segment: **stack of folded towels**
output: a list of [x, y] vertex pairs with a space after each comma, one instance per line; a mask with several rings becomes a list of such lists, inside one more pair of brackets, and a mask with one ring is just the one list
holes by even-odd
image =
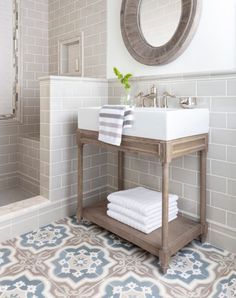
[[[148, 234], [162, 226], [162, 193], [160, 192], [150, 190], [143, 187], [138, 187], [132, 189], [116, 192], [109, 195], [108, 198], [109, 203], [108, 206], [107, 215], [121, 222], [145, 233]], [[178, 196], [171, 194], [169, 196], [169, 222], [177, 218], [178, 210], [177, 204]]]

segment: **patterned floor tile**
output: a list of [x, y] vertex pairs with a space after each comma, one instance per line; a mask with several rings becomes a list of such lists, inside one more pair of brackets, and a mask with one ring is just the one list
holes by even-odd
[[230, 254], [228, 252], [223, 250], [223, 249], [218, 248], [208, 243], [201, 243], [200, 241], [194, 240], [187, 246], [198, 248], [199, 250], [208, 251], [212, 251], [210, 252], [214, 251], [220, 254], [226, 255]]
[[59, 297], [58, 294], [62, 293], [59, 288], [55, 287], [52, 283], [39, 272], [35, 263], [31, 259], [26, 257], [25, 254], [18, 250], [13, 245], [14, 241], [10, 240], [0, 245], [0, 297], [33, 297]]
[[59, 288], [55, 287], [53, 283], [52, 283], [42, 275], [33, 273], [28, 270], [24, 270], [16, 275], [5, 275], [0, 278], [0, 297], [7, 297], [11, 298], [20, 297], [43, 298], [47, 297], [48, 298], [63, 297], [63, 293], [61, 292]]
[[127, 261], [131, 261], [133, 257], [137, 257], [142, 256], [145, 252], [145, 251], [133, 244], [125, 240], [114, 234], [104, 230], [104, 232], [99, 235], [98, 238], [100, 238], [103, 246], [110, 250], [114, 255], [116, 254], [120, 255], [122, 253], [127, 256], [126, 257]]
[[55, 254], [51, 255], [45, 260], [37, 266], [38, 270], [45, 276], [47, 276], [56, 284], [60, 284], [60, 288], [62, 288], [66, 296], [71, 297], [80, 297], [87, 292], [92, 290], [99, 282], [111, 275], [115, 272], [121, 275], [124, 273], [125, 264], [129, 262], [126, 255], [121, 252], [114, 254], [108, 249], [96, 244], [90, 245], [87, 241], [75, 246], [65, 246], [59, 249]]
[[218, 279], [218, 277], [228, 273], [233, 264], [236, 259], [236, 255], [225, 250], [220, 249], [207, 243], [203, 244], [197, 241], [194, 241], [189, 245], [198, 251], [202, 252], [207, 260], [209, 260], [218, 264], [216, 271], [216, 276]]
[[92, 298], [156, 298], [160, 297], [167, 298], [227, 298], [236, 297], [236, 255], [217, 248], [209, 244], [202, 244], [195, 240], [171, 258], [170, 266], [165, 276], [160, 273], [160, 266], [158, 258], [153, 256], [132, 244], [87, 221], [77, 223], [76, 216], [63, 219], [32, 232], [23, 235], [0, 245], [0, 297], [19, 297]]
[[212, 298], [235, 298], [236, 296], [236, 272], [231, 272], [227, 275], [222, 277], [218, 280], [216, 282], [213, 288], [212, 293], [209, 297]]
[[164, 288], [160, 283], [158, 284], [155, 280], [148, 277], [143, 277], [138, 275], [134, 273], [127, 273], [121, 277], [119, 276], [114, 276], [106, 280], [99, 288], [97, 294], [93, 297], [100, 298], [109, 298], [134, 297], [159, 298], [163, 298], [167, 297], [166, 292]]
[[92, 244], [96, 243], [100, 245], [102, 245], [102, 241], [100, 237], [98, 236], [103, 233], [104, 233], [104, 229], [85, 220], [82, 220], [82, 221], [78, 223], [76, 218], [74, 215], [73, 217], [67, 218], [58, 222], [59, 224], [63, 224], [68, 227], [69, 227], [70, 231], [73, 236], [73, 237], [69, 239], [66, 241], [70, 240], [70, 245], [83, 242], [87, 242]]
[[7, 242], [5, 243], [0, 245], [0, 276], [2, 275], [7, 271], [9, 267], [17, 263], [17, 260], [15, 256], [16, 255], [16, 251], [14, 247], [8, 243]]
[[61, 246], [63, 246], [68, 238], [73, 236], [70, 232], [68, 227], [65, 225], [55, 224], [51, 224], [38, 229], [40, 230], [35, 230], [31, 232], [24, 234], [16, 239], [16, 245], [19, 249], [31, 251], [34, 254], [45, 250], [49, 250], [53, 249], [58, 248]]
[[141, 274], [142, 273], [147, 274], [152, 277], [155, 276], [167, 288], [173, 289], [181, 295], [185, 297], [204, 297], [210, 294], [209, 290], [217, 278], [222, 275], [232, 262], [232, 254], [219, 252], [219, 254], [209, 252], [205, 254], [201, 251], [189, 246], [179, 252], [171, 258], [170, 266], [166, 275], [162, 275], [160, 271], [160, 264], [158, 258], [154, 257], [147, 253], [141, 257], [133, 260], [133, 270], [137, 273]]
[[47, 262], [50, 271], [50, 275], [56, 278], [60, 281], [65, 281], [73, 288], [77, 288], [79, 283], [81, 285], [84, 283], [91, 281], [95, 281], [100, 279], [107, 275], [109, 269], [112, 265], [113, 262], [109, 255], [108, 251], [99, 247], [91, 246], [87, 243], [83, 243], [83, 244], [77, 247], [69, 247], [59, 250], [55, 257]]

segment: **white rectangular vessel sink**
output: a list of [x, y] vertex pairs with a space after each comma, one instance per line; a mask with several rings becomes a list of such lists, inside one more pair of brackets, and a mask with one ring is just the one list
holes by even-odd
[[[139, 137], [167, 141], [185, 137], [207, 133], [209, 132], [209, 109], [175, 109], [167, 108], [169, 109], [161, 108], [134, 108], [134, 124], [132, 128], [124, 129], [123, 135]], [[78, 128], [86, 130], [98, 131], [99, 127], [99, 113], [100, 107], [91, 107], [89, 108], [80, 108], [78, 112]]]

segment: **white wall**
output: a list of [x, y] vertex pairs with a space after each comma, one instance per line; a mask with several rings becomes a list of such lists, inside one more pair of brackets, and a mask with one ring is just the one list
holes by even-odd
[[121, 35], [120, 26], [120, 10], [122, 0], [107, 0], [108, 10], [108, 38], [107, 74], [108, 78], [114, 77], [112, 69], [115, 65], [123, 72], [131, 72], [136, 76], [154, 75], [180, 73], [224, 71], [236, 69], [236, 0], [229, 0], [225, 1], [219, 0], [202, 0], [203, 4], [203, 9], [200, 24], [193, 40], [185, 52], [176, 60], [164, 66], [146, 66], [141, 64], [134, 60], [126, 49]]

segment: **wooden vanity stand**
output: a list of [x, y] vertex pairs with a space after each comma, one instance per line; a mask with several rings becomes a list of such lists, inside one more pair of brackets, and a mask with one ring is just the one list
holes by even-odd
[[[194, 239], [199, 238], [204, 242], [207, 234], [206, 209], [206, 156], [208, 148], [208, 134], [199, 135], [168, 141], [162, 141], [137, 137], [123, 136], [122, 143], [120, 147], [111, 145], [98, 141], [98, 133], [94, 131], [84, 130], [78, 129], [77, 133], [78, 153], [78, 201], [77, 218], [79, 222], [82, 217], [127, 240], [156, 256], [159, 256], [163, 273], [166, 273], [169, 265], [170, 257], [180, 250]], [[95, 144], [117, 152], [118, 156], [118, 189], [122, 191], [124, 184], [124, 152], [131, 152], [158, 156], [162, 164], [162, 227], [147, 235], [107, 216], [107, 200], [97, 202], [87, 207], [83, 208], [83, 148], [84, 144]], [[169, 168], [171, 160], [194, 152], [200, 152], [200, 221], [198, 222], [191, 220], [180, 215], [175, 220], [168, 223], [169, 191]]]

